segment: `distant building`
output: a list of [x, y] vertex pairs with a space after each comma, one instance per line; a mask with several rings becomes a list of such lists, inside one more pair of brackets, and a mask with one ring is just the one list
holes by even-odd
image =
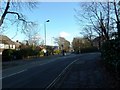
[[101, 46], [104, 41], [105, 43], [105, 37], [99, 36], [101, 37], [96, 37], [93, 41], [93, 46], [99, 48], [101, 47], [99, 46]]
[[15, 44], [15, 48], [16, 50], [20, 50], [22, 44], [17, 40], [18, 41], [14, 42]]
[[2, 51], [5, 49], [14, 49], [18, 48], [20, 44], [18, 44], [18, 43], [11, 40], [11, 39], [4, 35], [0, 35], [0, 54], [2, 54]]
[[59, 46], [52, 46], [54, 50], [59, 50]]

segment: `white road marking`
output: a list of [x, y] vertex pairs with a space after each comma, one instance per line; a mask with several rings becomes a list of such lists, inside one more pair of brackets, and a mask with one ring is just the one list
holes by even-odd
[[21, 73], [25, 71], [27, 71], [27, 69], [23, 69], [25, 70], [22, 70], [18, 72], [11, 74], [1, 78], [0, 79], [2, 79], [15, 75]]
[[60, 73], [57, 77], [58, 78], [56, 78], [47, 86], [45, 90], [46, 90], [56, 83], [57, 79], [62, 75], [64, 74], [67, 69], [68, 68], [75, 62], [79, 60], [80, 59], [76, 59], [76, 60], [72, 62]]
[[[3, 79], [17, 74], [21, 73], [25, 71], [27, 71], [27, 69], [23, 69], [25, 70], [22, 70], [18, 72], [14, 73], [4, 77], [0, 77], [0, 79]], [[43, 65], [56, 61], [54, 60], [50, 61], [49, 62], [40, 64], [41, 65]]]
[[[0, 79], [3, 79], [17, 74], [21, 73], [25, 71], [27, 71], [27, 69], [23, 69], [25, 70], [22, 70], [18, 72], [8, 75], [4, 77], [0, 77]], [[57, 59], [53, 60], [46, 63], [39, 64], [39, 65], [43, 65], [48, 64], [57, 60], [58, 59], [62, 59], [60, 58], [62, 57], [59, 57]], [[66, 67], [63, 71], [67, 69], [74, 61]], [[61, 58], [69, 58], [67, 57], [63, 57]], [[74, 54], [73, 57], [75, 57]], [[5, 71], [4, 69], [3, 71]], [[75, 59], [75, 61], [76, 61], [76, 60]], [[6, 68], [6, 70], [7, 70], [7, 69]], [[61, 72], [61, 74], [62, 74], [62, 73]]]

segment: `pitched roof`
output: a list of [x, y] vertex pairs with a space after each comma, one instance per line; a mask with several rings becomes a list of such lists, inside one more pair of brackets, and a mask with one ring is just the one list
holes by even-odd
[[0, 43], [6, 44], [10, 44], [14, 45], [15, 44], [11, 39], [4, 35], [0, 35]]
[[93, 41], [93, 42], [97, 42], [102, 40], [102, 41], [106, 39], [105, 36], [98, 36], [100, 37], [96, 37]]

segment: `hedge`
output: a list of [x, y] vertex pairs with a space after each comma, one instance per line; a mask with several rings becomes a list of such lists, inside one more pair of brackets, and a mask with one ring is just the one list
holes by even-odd
[[87, 47], [85, 48], [81, 48], [80, 53], [85, 53], [98, 52], [99, 51], [97, 47]]
[[54, 54], [60, 54], [61, 52], [61, 50], [54, 50]]
[[101, 54], [105, 64], [107, 68], [113, 71], [120, 71], [120, 39], [112, 39], [114, 40], [109, 40], [103, 43], [102, 47], [101, 48]]
[[2, 53], [2, 61], [8, 61], [13, 59], [13, 54], [14, 50], [10, 49], [5, 49]]
[[15, 50], [9, 49], [5, 49], [2, 54], [2, 61], [8, 61], [13, 60], [17, 60], [25, 58], [28, 58], [28, 56], [38, 56], [43, 55], [43, 52], [42, 51], [34, 50], [30, 48], [25, 48], [27, 49]]

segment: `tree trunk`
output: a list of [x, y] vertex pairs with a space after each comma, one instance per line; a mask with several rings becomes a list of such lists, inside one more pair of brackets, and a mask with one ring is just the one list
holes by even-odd
[[109, 36], [106, 28], [105, 27], [102, 17], [102, 12], [100, 12], [100, 24], [102, 32], [103, 34], [104, 32], [105, 39], [108, 40], [109, 40]]
[[10, 3], [10, 0], [8, 0], [7, 3], [6, 7], [3, 14], [2, 15], [0, 21], [0, 27], [1, 27], [4, 21], [5, 17], [7, 14], [8, 10], [10, 6], [9, 7]]
[[117, 26], [118, 32], [118, 36], [120, 39], [120, 20], [118, 23], [117, 21]]
[[114, 0], [114, 8], [117, 21], [116, 21], [118, 33], [118, 37], [120, 38], [120, 23], [119, 16], [117, 10], [116, 6], [117, 8], [116, 4], [116, 0]]

